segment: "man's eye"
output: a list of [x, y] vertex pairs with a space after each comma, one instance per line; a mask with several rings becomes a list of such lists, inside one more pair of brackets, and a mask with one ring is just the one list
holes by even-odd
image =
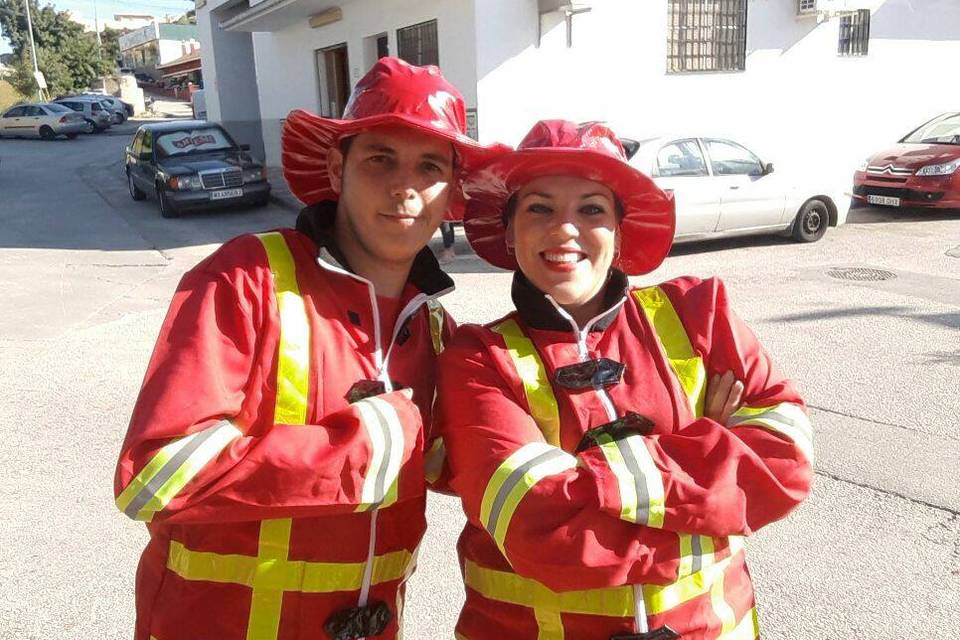
[[389, 156], [380, 154], [381, 155], [376, 155], [372, 156], [368, 159], [370, 163], [377, 164], [384, 164], [390, 161]]
[[443, 169], [438, 165], [430, 162], [427, 162], [422, 165], [424, 170], [430, 173], [442, 173]]

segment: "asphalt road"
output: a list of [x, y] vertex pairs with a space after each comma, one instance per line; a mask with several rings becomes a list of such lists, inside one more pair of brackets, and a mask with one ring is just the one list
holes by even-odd
[[[785, 521], [766, 528], [747, 542], [765, 638], [956, 639], [960, 625], [960, 402], [960, 214], [915, 214], [867, 209], [852, 212], [850, 222], [813, 245], [799, 245], [776, 237], [682, 245], [645, 284], [682, 274], [723, 276], [735, 305], [785, 371], [801, 383], [816, 431], [816, 482], [811, 498]], [[163, 220], [154, 201], [133, 202], [126, 193], [120, 161], [126, 134], [54, 142], [0, 140], [0, 494], [0, 639], [115, 639], [131, 637], [134, 571], [146, 530], [118, 513], [112, 503], [112, 473], [129, 414], [169, 298], [183, 272], [233, 235], [293, 224], [294, 213], [276, 206]], [[430, 528], [410, 591], [406, 628], [407, 639], [449, 638], [462, 596], [453, 547], [463, 518], [455, 499], [434, 496], [430, 502]], [[458, 286], [447, 305], [461, 322], [486, 322], [509, 310], [509, 275], [483, 266], [458, 235], [458, 260], [450, 267]], [[877, 268], [891, 277], [880, 282], [838, 279], [843, 268]]]

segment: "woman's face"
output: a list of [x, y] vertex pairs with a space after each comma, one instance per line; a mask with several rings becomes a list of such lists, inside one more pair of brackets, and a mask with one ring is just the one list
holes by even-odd
[[543, 176], [535, 179], [523, 186], [516, 194], [516, 209], [507, 226], [506, 239], [508, 247], [512, 247], [521, 270], [529, 281], [564, 307], [577, 308], [593, 300], [604, 286], [619, 244], [619, 226], [613, 192], [600, 183], [572, 176]]

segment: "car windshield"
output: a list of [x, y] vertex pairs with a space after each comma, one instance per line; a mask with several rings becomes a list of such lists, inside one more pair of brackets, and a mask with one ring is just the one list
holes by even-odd
[[905, 138], [902, 142], [909, 143], [944, 144], [960, 145], [960, 113], [953, 113], [938, 118], [924, 125]]
[[43, 105], [49, 112], [58, 113], [71, 112], [71, 110], [64, 106], [59, 104], [51, 103]]
[[216, 127], [188, 129], [162, 133], [157, 137], [156, 144], [163, 156], [172, 156], [221, 150], [234, 149], [234, 144], [226, 135], [224, 131]]

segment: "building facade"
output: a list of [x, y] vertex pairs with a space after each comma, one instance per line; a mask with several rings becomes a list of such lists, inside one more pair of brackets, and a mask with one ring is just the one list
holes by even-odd
[[183, 57], [200, 48], [197, 25], [170, 24], [153, 21], [148, 25], [119, 37], [118, 41], [121, 57], [122, 67], [136, 72], [146, 73], [158, 81], [162, 75], [158, 71], [158, 67]]
[[940, 112], [960, 109], [960, 86], [949, 81], [952, 61], [960, 58], [960, 1], [944, 0], [586, 0], [571, 4], [558, 0], [342, 0], [335, 5], [317, 0], [278, 3], [266, 1], [200, 0], [197, 10], [209, 117], [239, 127], [271, 164], [279, 163], [279, 132], [285, 115], [295, 107], [333, 116], [340, 114], [350, 87], [383, 54], [399, 55], [413, 62], [436, 63], [465, 96], [474, 133], [482, 141], [501, 140], [515, 145], [536, 119], [607, 120], [620, 134], [640, 138], [671, 132], [728, 136], [753, 147], [771, 161], [846, 182], [865, 154], [897, 139]]

